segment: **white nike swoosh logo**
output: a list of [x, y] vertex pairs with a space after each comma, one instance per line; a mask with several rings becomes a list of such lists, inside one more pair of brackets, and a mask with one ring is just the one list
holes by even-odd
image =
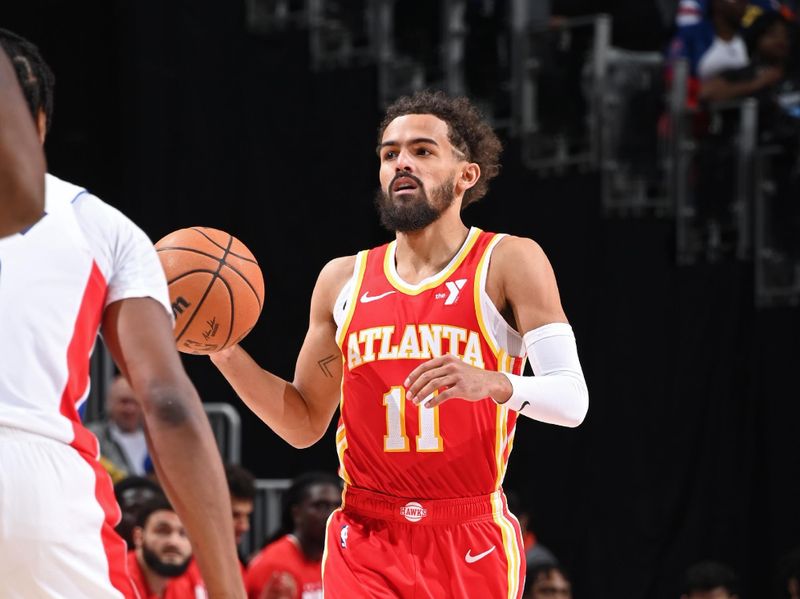
[[392, 290], [376, 296], [368, 296], [368, 292], [364, 292], [360, 299], [361, 303], [367, 303], [381, 299], [396, 292]]
[[488, 555], [494, 551], [496, 547], [492, 546], [491, 548], [479, 554], [475, 555], [471, 555], [471, 550], [469, 550], [465, 556], [465, 561], [469, 564], [475, 563]]

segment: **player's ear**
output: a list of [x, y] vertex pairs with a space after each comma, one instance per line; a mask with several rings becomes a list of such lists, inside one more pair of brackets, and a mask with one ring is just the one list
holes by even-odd
[[38, 136], [40, 140], [40, 143], [44, 144], [45, 139], [47, 131], [47, 117], [45, 112], [43, 109], [39, 109], [36, 120], [36, 125]]
[[476, 163], [466, 163], [461, 169], [460, 175], [456, 186], [458, 191], [462, 193], [473, 187], [478, 182], [481, 173], [480, 166]]

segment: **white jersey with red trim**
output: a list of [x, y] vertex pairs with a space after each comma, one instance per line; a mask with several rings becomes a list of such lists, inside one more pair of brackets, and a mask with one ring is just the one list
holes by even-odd
[[165, 277], [152, 244], [143, 231], [120, 212], [83, 189], [47, 174], [45, 214], [39, 222], [20, 234], [0, 239], [0, 314], [3, 330], [0, 336], [0, 426], [15, 428], [69, 444], [81, 451], [97, 457], [97, 441], [81, 425], [78, 411], [89, 392], [89, 361], [105, 307], [121, 298], [152, 297], [163, 305], [172, 318]]

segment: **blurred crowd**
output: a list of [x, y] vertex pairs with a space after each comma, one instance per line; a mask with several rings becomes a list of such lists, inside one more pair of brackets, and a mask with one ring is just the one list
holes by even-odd
[[695, 203], [700, 221], [704, 223], [712, 244], [716, 243], [723, 250], [732, 248], [735, 229], [732, 211], [736, 168], [736, 138], [742, 132], [737, 103], [748, 97], [758, 101], [757, 150], [768, 155], [769, 172], [762, 174], [773, 183], [769, 243], [773, 258], [800, 264], [800, 201], [800, 87], [797, 3], [772, 0], [681, 0], [676, 17], [676, 32], [667, 50], [668, 80], [672, 79], [677, 61], [683, 59], [688, 63], [688, 108], [694, 111], [692, 133], [698, 145], [692, 175], [695, 185]]

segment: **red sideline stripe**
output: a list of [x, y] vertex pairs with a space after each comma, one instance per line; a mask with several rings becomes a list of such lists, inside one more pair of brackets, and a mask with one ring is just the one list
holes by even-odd
[[89, 383], [90, 353], [98, 332], [106, 298], [107, 283], [97, 264], [93, 262], [67, 352], [68, 377], [61, 399], [60, 412], [72, 422], [74, 439], [71, 445], [95, 472], [95, 497], [102, 508], [105, 516], [101, 532], [101, 537], [109, 565], [109, 581], [127, 599], [138, 599], [130, 581], [127, 570], [126, 554], [127, 548], [125, 542], [113, 531], [121, 516], [120, 509], [116, 502], [110, 477], [97, 460], [98, 450], [97, 440], [81, 423], [76, 407], [77, 402], [85, 395]]

